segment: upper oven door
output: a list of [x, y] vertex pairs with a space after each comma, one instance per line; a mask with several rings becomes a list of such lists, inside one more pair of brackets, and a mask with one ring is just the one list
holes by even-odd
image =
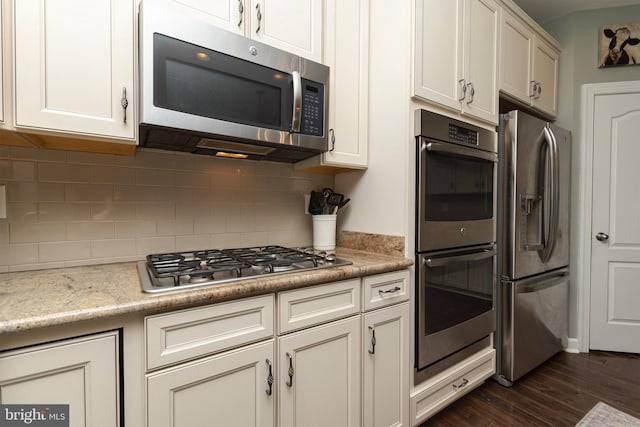
[[497, 195], [497, 153], [418, 136], [417, 217], [417, 251], [421, 252], [491, 243], [496, 241], [496, 228], [495, 224]]

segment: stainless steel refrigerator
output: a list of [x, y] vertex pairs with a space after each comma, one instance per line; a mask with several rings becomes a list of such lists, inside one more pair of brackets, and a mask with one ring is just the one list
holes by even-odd
[[520, 111], [515, 110], [501, 115], [499, 131], [498, 269], [501, 275], [497, 295], [497, 329], [494, 343], [497, 351], [497, 371], [495, 379], [506, 387], [567, 346], [569, 274], [569, 224], [571, 132]]

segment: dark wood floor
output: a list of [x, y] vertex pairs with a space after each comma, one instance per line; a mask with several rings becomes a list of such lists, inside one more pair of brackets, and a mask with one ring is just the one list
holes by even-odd
[[424, 423], [419, 427], [446, 426], [458, 427], [465, 426], [574, 426], [599, 400], [640, 419], [640, 355], [592, 351], [579, 354], [560, 353], [533, 371], [521, 378], [510, 388], [506, 388], [493, 381], [489, 380]]

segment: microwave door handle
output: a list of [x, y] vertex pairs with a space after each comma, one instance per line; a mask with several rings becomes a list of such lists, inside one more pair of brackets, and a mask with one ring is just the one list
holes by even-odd
[[447, 265], [455, 264], [463, 262], [477, 261], [493, 257], [495, 256], [497, 252], [495, 248], [477, 253], [470, 254], [450, 257], [436, 258], [427, 258], [424, 262], [427, 267], [439, 267]]
[[[538, 252], [543, 263], [548, 262], [554, 249], [557, 238], [557, 231], [559, 220], [559, 166], [557, 142], [555, 136], [547, 124], [543, 130], [549, 160], [550, 170], [548, 187], [549, 185], [548, 197], [549, 195], [548, 224], [548, 232], [544, 239], [543, 248]], [[541, 175], [541, 180], [544, 180], [544, 175]], [[541, 169], [540, 174], [544, 173]]]
[[422, 148], [428, 151], [437, 152], [461, 156], [463, 157], [476, 158], [497, 163], [498, 157], [496, 153], [487, 152], [482, 150], [464, 147], [449, 143], [431, 142], [423, 143]]
[[301, 77], [299, 71], [292, 71], [293, 83], [293, 111], [291, 129], [291, 133], [298, 133], [300, 130], [301, 117], [302, 107], [302, 90]]

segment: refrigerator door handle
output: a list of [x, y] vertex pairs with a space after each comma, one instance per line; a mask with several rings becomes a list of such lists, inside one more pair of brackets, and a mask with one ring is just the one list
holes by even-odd
[[527, 283], [523, 283], [517, 287], [517, 294], [536, 292], [549, 288], [556, 286], [567, 281], [569, 274], [568, 272], [564, 272], [555, 276], [536, 282]]
[[[553, 252], [557, 239], [559, 219], [559, 169], [558, 148], [555, 136], [548, 123], [543, 130], [550, 165], [549, 184], [549, 191], [548, 228], [548, 232], [543, 241], [543, 248], [538, 251], [541, 260], [545, 263], [549, 261]], [[540, 181], [544, 183], [544, 176], [540, 170]], [[541, 160], [540, 165], [544, 164]]]

